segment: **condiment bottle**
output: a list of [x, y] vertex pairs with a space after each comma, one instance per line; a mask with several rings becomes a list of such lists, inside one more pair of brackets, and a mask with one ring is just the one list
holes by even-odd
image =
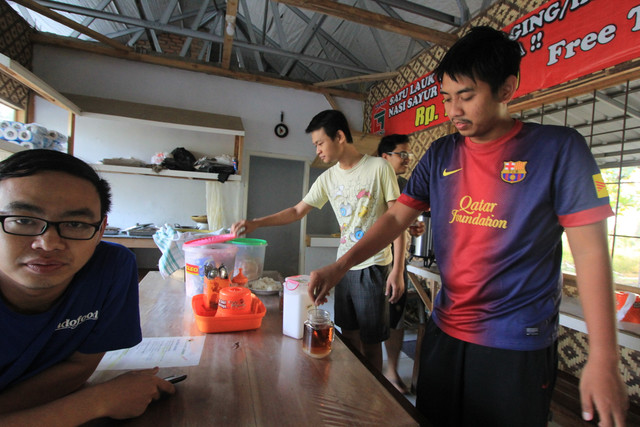
[[236, 286], [246, 287], [247, 283], [248, 283], [248, 279], [243, 273], [242, 268], [239, 268], [239, 273], [232, 279], [232, 283]]

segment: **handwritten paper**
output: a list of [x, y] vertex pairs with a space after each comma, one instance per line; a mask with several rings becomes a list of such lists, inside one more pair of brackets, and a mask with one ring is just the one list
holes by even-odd
[[199, 364], [200, 359], [204, 345], [205, 336], [184, 337], [155, 337], [145, 338], [137, 345], [131, 348], [107, 352], [96, 370], [125, 370], [150, 368], [157, 366], [161, 368], [172, 367], [195, 366]]

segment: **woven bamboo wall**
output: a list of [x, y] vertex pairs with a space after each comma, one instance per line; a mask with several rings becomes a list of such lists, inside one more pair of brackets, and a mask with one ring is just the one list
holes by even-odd
[[[433, 70], [446, 51], [443, 47], [435, 46], [430, 49], [419, 54], [407, 64], [398, 70], [400, 73], [396, 78], [380, 82], [371, 88], [365, 100], [364, 113], [365, 132], [370, 132], [370, 119], [372, 109], [376, 102], [386, 97]], [[456, 35], [464, 35], [471, 26], [487, 25], [497, 28], [502, 28], [546, 2], [546, 0], [506, 0], [495, 4], [484, 13], [471, 21], [467, 26], [460, 29]], [[559, 369], [579, 378], [586, 362], [588, 351], [587, 336], [580, 332], [566, 328], [560, 326], [559, 335]], [[630, 400], [635, 403], [640, 404], [640, 352], [620, 347], [622, 359], [621, 371], [629, 389]], [[410, 144], [415, 157], [411, 162], [409, 170], [412, 170], [433, 141], [453, 131], [449, 122], [410, 135]]]
[[[13, 60], [17, 61], [26, 68], [31, 69], [32, 47], [29, 34], [33, 31], [29, 25], [4, 1], [0, 1], [0, 52]], [[12, 105], [26, 110], [28, 100], [29, 90], [23, 85], [17, 82], [3, 73], [0, 73], [0, 98]]]

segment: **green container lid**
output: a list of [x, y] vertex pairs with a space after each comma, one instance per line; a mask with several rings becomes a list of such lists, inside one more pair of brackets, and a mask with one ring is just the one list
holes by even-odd
[[262, 246], [267, 245], [267, 241], [262, 239], [246, 238], [237, 238], [228, 242], [229, 243], [238, 245], [257, 246]]

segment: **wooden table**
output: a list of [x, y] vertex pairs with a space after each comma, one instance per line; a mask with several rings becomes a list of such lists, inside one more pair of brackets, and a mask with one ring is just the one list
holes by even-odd
[[[412, 405], [389, 384], [380, 374], [374, 375], [337, 336], [334, 342], [332, 354], [323, 359], [313, 359], [302, 352], [301, 341], [282, 335], [282, 317], [277, 296], [260, 297], [268, 309], [259, 330], [206, 335], [203, 353], [198, 366], [161, 369], [159, 376], [186, 373], [189, 377], [177, 385], [177, 394], [153, 403], [141, 417], [126, 421], [126, 425], [143, 426], [282, 426], [373, 425], [414, 426], [423, 421]], [[170, 278], [164, 279], [155, 271], [149, 273], [140, 284], [141, 323], [144, 337], [192, 336], [204, 335], [196, 327], [189, 299], [185, 297], [183, 282]], [[122, 373], [117, 371], [98, 371], [89, 382], [100, 382]], [[119, 423], [109, 419], [97, 420], [91, 425], [109, 425]]]

